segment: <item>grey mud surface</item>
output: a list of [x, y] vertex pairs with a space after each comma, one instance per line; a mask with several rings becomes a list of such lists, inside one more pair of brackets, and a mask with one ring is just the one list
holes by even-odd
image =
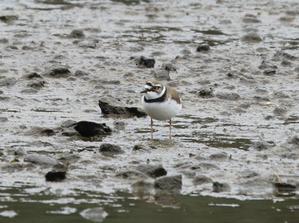
[[[9, 201], [10, 193], [4, 192], [11, 188], [24, 188], [23, 193], [31, 195], [43, 193], [65, 196], [85, 191], [93, 193], [136, 192], [136, 180], [143, 186], [138, 188], [137, 196], [143, 190], [151, 195], [156, 192], [150, 188], [155, 180], [141, 175], [134, 175], [137, 166], [144, 164], [162, 165], [169, 176], [182, 174], [182, 185], [180, 193], [186, 195], [199, 195], [243, 199], [285, 199], [275, 194], [274, 183], [284, 183], [296, 188], [292, 191], [291, 198], [298, 198], [299, 175], [299, 4], [297, 0], [259, 1], [232, 0], [204, 1], [189, 0], [183, 1], [159, 1], [27, 0], [2, 0], [0, 6], [1, 15], [0, 24], [0, 119], [1, 123], [0, 162], [0, 188], [4, 188], [1, 200]], [[181, 94], [184, 107], [180, 115], [174, 119], [173, 140], [169, 142], [167, 123], [155, 121], [154, 141], [150, 141], [149, 118], [103, 118], [97, 100], [105, 100], [114, 105], [140, 106], [140, 92], [146, 80], [153, 79], [156, 73], [163, 72], [163, 64], [171, 64], [177, 71], [170, 71], [168, 84], [176, 87]], [[58, 128], [69, 120], [105, 123], [112, 128], [112, 134], [100, 140], [66, 136], [55, 132], [51, 134], [41, 134], [42, 130]], [[68, 164], [66, 180], [59, 183], [46, 182], [44, 176], [52, 167], [25, 162], [24, 158], [31, 154], [42, 154], [52, 158], [46, 162], [63, 162]], [[125, 152], [112, 156], [100, 154], [99, 148], [102, 142], [116, 144]], [[143, 68], [136, 66], [131, 57], [145, 56], [156, 60], [155, 68]], [[59, 78], [47, 75], [52, 67], [66, 66], [71, 72]], [[30, 80], [25, 76], [35, 72], [37, 76]], [[209, 50], [205, 51], [197, 46], [209, 45]], [[134, 145], [140, 145], [141, 150], [133, 150]], [[120, 177], [127, 172], [128, 179]]]

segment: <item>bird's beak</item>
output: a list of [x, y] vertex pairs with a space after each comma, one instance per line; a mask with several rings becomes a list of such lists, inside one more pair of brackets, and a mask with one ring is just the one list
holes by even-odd
[[147, 93], [148, 89], [145, 89], [140, 92], [141, 93]]

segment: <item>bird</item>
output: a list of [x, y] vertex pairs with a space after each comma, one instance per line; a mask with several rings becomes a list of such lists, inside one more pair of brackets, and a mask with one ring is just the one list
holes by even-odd
[[144, 88], [141, 92], [143, 94], [141, 98], [141, 102], [143, 109], [150, 117], [151, 139], [153, 139], [153, 119], [158, 120], [169, 120], [169, 138], [171, 141], [172, 135], [171, 131], [172, 125], [172, 118], [176, 116], [182, 109], [182, 105], [181, 100], [179, 94], [176, 89], [163, 84], [157, 81], [146, 81]]

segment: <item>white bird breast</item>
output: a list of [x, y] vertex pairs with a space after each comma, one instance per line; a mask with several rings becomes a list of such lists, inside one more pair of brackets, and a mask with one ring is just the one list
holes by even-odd
[[148, 114], [151, 118], [159, 120], [168, 120], [175, 116], [179, 113], [182, 108], [182, 105], [177, 103], [176, 101], [169, 99], [167, 101], [163, 102], [145, 103], [144, 100], [144, 95], [142, 98], [142, 103], [144, 111]]

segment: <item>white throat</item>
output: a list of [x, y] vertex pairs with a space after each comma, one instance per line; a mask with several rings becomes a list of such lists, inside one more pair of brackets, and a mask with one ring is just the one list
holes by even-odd
[[156, 99], [162, 97], [166, 91], [166, 87], [164, 85], [163, 88], [161, 92], [162, 93], [151, 92], [153, 91], [148, 92], [145, 94], [145, 98], [150, 100], [152, 99]]

